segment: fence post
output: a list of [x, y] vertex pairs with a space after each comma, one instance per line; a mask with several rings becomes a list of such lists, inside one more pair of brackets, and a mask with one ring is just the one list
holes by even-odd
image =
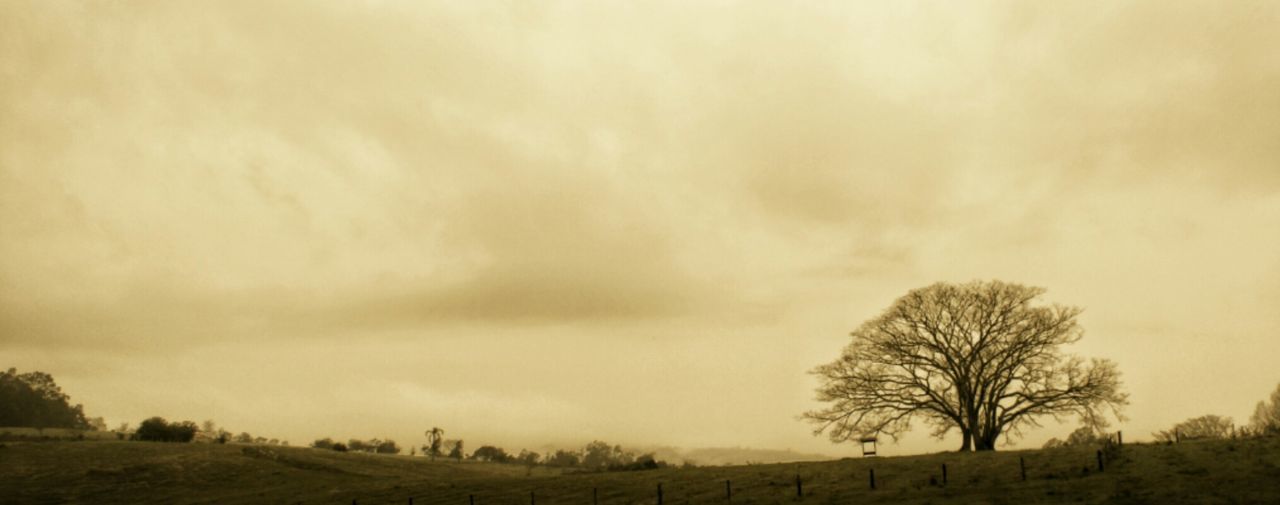
[[726, 479], [725, 484], [726, 500], [731, 502], [732, 498], [732, 494], [731, 481]]
[[941, 466], [942, 474], [942, 481], [943, 485], [946, 485], [948, 481], [948, 477], [947, 466], [944, 462]]
[[1123, 443], [1122, 431], [1118, 431], [1117, 434], [1117, 445], [1122, 447]]
[[1104, 460], [1103, 455], [1101, 450], [1097, 450], [1096, 452], [1098, 471], [1100, 472], [1104, 471]]
[[413, 505], [414, 504], [414, 500], [413, 497], [409, 497], [408, 499], [408, 503], [409, 505]]
[[657, 505], [663, 505], [663, 495], [662, 484], [658, 482], [657, 487]]
[[876, 490], [876, 484], [874, 470], [873, 468], [869, 469], [869, 473], [870, 489], [874, 490], [875, 488]]
[[593, 505], [598, 505], [598, 488], [593, 488]]
[[470, 495], [469, 496], [469, 501], [470, 505], [475, 505], [474, 495], [472, 494]]
[[801, 478], [798, 473], [796, 476], [796, 489], [798, 498], [803, 498], [803, 494]]
[[536, 505], [536, 501], [534, 491], [531, 490], [529, 494], [530, 498], [530, 505]]
[[1021, 480], [1026, 481], [1026, 471], [1025, 462], [1024, 458], [1020, 456], [1019, 459], [1020, 466]]

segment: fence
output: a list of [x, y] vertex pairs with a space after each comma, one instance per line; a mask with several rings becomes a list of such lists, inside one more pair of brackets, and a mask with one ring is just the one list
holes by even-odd
[[[468, 491], [462, 500], [456, 492], [433, 496], [407, 497], [396, 502], [414, 505], [416, 497], [422, 505], [430, 498], [431, 503], [452, 503], [458, 505], [536, 505], [549, 502], [548, 498], [555, 498], [558, 503], [572, 503], [586, 505], [588, 498], [591, 505], [600, 505], [601, 489], [597, 486], [591, 486], [587, 495], [586, 490], [570, 493], [540, 494], [534, 490], [529, 491], [526, 502], [514, 501], [512, 492], [486, 494]], [[718, 498], [713, 498], [721, 483], [696, 488], [686, 485], [679, 489], [685, 492], [684, 500], [674, 501], [662, 481], [654, 484], [647, 496], [637, 493], [619, 496], [615, 493], [609, 497], [611, 502], [635, 505], [683, 505], [691, 502], [690, 496], [696, 496], [699, 503], [719, 501], [727, 505], [762, 498], [758, 496], [744, 496], [742, 489], [736, 487], [732, 479], [723, 479], [723, 494]], [[1123, 443], [1122, 434], [1118, 432], [1105, 439], [1102, 447], [1087, 454], [1087, 459], [1075, 462], [1079, 467], [1068, 464], [1069, 468], [1080, 468], [1079, 475], [1105, 472], [1109, 463], [1116, 458]], [[896, 486], [886, 486], [888, 480], [883, 473], [878, 479], [874, 463], [861, 475], [846, 475], [850, 483], [862, 478], [865, 491], [883, 493], [904, 486], [901, 473], [894, 475]], [[928, 475], [927, 486], [943, 488], [965, 487], [965, 482], [953, 483], [947, 461], [937, 466], [938, 474], [930, 471], [913, 474], [918, 479], [910, 482], [923, 482], [921, 475]], [[1024, 482], [1028, 481], [1028, 456], [1019, 456], [1017, 469], [1007, 474], [1009, 479]], [[799, 472], [794, 477], [794, 500], [805, 500], [810, 483]], [[1056, 479], [1061, 477], [1052, 473], [1040, 475], [1042, 479]], [[366, 505], [374, 503], [389, 503], [386, 497], [376, 502], [367, 500]], [[1061, 458], [1046, 456], [1047, 460], [1062, 463]], [[775, 481], [769, 481], [769, 488], [780, 487]], [[352, 505], [361, 505], [360, 499], [352, 499]], [[974, 489], [980, 492], [987, 492], [991, 489]], [[776, 494], [765, 500], [779, 498]]]

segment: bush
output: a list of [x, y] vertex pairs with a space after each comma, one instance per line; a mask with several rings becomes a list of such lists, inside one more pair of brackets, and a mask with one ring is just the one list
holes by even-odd
[[134, 436], [137, 440], [146, 441], [173, 442], [186, 443], [193, 439], [198, 430], [198, 426], [192, 421], [169, 423], [161, 417], [157, 416], [145, 420], [140, 424]]
[[339, 452], [348, 452], [348, 447], [344, 444], [339, 442], [332, 445], [332, 450]]
[[315, 448], [320, 449], [332, 450], [335, 446], [335, 442], [331, 439], [326, 437], [326, 438], [316, 440], [312, 443], [311, 447]]

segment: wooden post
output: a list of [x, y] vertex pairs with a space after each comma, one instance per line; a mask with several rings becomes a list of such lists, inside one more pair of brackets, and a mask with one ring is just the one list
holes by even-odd
[[663, 505], [663, 495], [662, 484], [658, 482], [657, 487], [657, 505]]
[[876, 484], [874, 470], [873, 468], [869, 469], [869, 473], [870, 489], [874, 490], [875, 488], [876, 490]]
[[942, 474], [942, 481], [943, 485], [946, 485], [948, 481], [948, 476], [947, 467], [945, 463], [944, 462], [941, 466]]
[[414, 504], [413, 497], [409, 497], [408, 502], [409, 505], [413, 505]]
[[469, 501], [470, 505], [475, 505], [474, 495], [469, 495]]
[[803, 494], [801, 478], [798, 473], [796, 476], [796, 489], [798, 498], [803, 498]]
[[1175, 429], [1174, 431], [1175, 439], [1175, 443], [1180, 443], [1180, 435], [1179, 431]]
[[1097, 464], [1099, 473], [1100, 472], [1104, 471], [1104, 460], [1103, 455], [1101, 450], [1097, 450], [1096, 452]]
[[1117, 434], [1117, 445], [1122, 447], [1123, 443], [1122, 431], [1118, 431]]
[[536, 501], [534, 491], [530, 491], [530, 505], [536, 505]]
[[598, 505], [598, 488], [593, 488], [593, 505]]
[[725, 484], [726, 500], [731, 502], [732, 498], [732, 494], [731, 481], [726, 479]]
[[1021, 480], [1026, 481], [1026, 471], [1025, 462], [1024, 458], [1020, 456], [1019, 458], [1020, 466]]

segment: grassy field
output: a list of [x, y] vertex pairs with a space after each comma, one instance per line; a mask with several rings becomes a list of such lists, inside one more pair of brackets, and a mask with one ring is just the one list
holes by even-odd
[[[606, 505], [657, 504], [657, 485], [662, 484], [664, 505], [729, 504], [733, 505], [906, 503], [913, 504], [1128, 503], [1173, 504], [1280, 503], [1280, 438], [1189, 442], [1175, 445], [1128, 445], [1105, 461], [1105, 471], [1098, 472], [1095, 448], [1083, 448], [857, 459], [822, 462], [652, 470], [639, 472], [562, 474], [551, 469], [474, 462], [430, 462], [422, 458], [343, 453], [302, 448], [231, 445], [85, 441], [73, 442], [7, 442], [0, 449], [0, 503], [121, 503], [259, 503], [404, 504], [412, 497], [416, 504], [469, 505], [473, 495], [476, 505], [528, 505], [531, 491], [537, 505], [590, 505], [596, 489], [598, 503]], [[725, 480], [732, 481], [732, 501], [726, 500]], [[801, 479], [804, 497], [797, 497], [796, 475]], [[947, 484], [942, 486], [942, 465], [947, 464]], [[876, 489], [870, 489], [870, 471], [875, 470]], [[1026, 480], [1022, 481], [1020, 459], [1026, 463]]]

